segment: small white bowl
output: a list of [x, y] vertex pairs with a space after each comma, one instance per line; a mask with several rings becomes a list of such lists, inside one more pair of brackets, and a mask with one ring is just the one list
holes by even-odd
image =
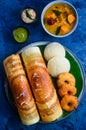
[[[74, 32], [78, 24], [78, 14], [74, 6], [70, 3], [66, 1], [60, 0], [56, 1], [51, 2], [45, 6], [42, 12], [41, 17], [41, 23], [45, 31], [50, 35], [54, 37], [60, 38], [68, 36]], [[74, 12], [76, 17], [76, 21], [74, 27], [73, 28], [70, 32], [63, 35], [56, 35], [49, 32], [46, 28], [44, 24], [44, 17], [45, 13], [48, 9], [50, 7], [55, 4], [60, 4], [58, 3], [66, 4], [73, 9]]]

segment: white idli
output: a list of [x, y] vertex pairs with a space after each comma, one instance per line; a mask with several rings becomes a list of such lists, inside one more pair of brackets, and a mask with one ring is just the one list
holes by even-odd
[[60, 43], [56, 42], [52, 42], [50, 43], [45, 47], [44, 52], [44, 56], [47, 61], [53, 57], [57, 55], [58, 56], [60, 57], [61, 56], [65, 57], [65, 49], [64, 48]]
[[57, 77], [58, 74], [65, 72], [69, 72], [70, 68], [70, 63], [68, 59], [64, 57], [60, 57], [56, 56], [52, 58], [48, 61], [47, 67], [49, 74], [53, 77]]

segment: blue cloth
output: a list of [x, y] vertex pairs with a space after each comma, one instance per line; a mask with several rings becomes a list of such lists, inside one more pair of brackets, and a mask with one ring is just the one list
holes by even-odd
[[[65, 119], [61, 121], [56, 123], [46, 124], [42, 124], [38, 123], [34, 125], [30, 126], [26, 126], [22, 125], [20, 120], [17, 116], [17, 114], [13, 110], [7, 101], [4, 89], [4, 73], [3, 62], [4, 58], [11, 54], [15, 53], [23, 47], [33, 42], [38, 41], [57, 41], [61, 43], [68, 48], [74, 53], [76, 54], [76, 55], [79, 59], [83, 67], [85, 72], [86, 72], [86, 0], [72, 0], [68, 1], [70, 2], [74, 5], [78, 12], [79, 18], [79, 23], [77, 28], [74, 33], [69, 36], [65, 38], [55, 38], [50, 36], [44, 31], [42, 27], [40, 18], [42, 10], [43, 10], [44, 6], [50, 2], [52, 1], [50, 0], [0, 0], [0, 130], [86, 130], [86, 91], [85, 89], [84, 95], [80, 104], [79, 105], [79, 106], [70, 116]], [[29, 40], [25, 43], [24, 44], [20, 44], [16, 43], [13, 39], [12, 32], [13, 34], [13, 29], [17, 27], [18, 26], [22, 26], [27, 27], [30, 32], [30, 36]], [[35, 9], [37, 13], [38, 17], [36, 23], [29, 25], [26, 24], [21, 21], [21, 19], [20, 15], [22, 10], [27, 7], [31, 7]]]

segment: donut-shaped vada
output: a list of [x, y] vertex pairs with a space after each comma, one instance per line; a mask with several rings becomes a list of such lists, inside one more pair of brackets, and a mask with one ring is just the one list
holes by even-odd
[[71, 95], [75, 95], [77, 91], [76, 87], [68, 85], [64, 85], [60, 87], [58, 91], [58, 93], [60, 96], [61, 97], [65, 96], [66, 94]]
[[61, 105], [62, 109], [68, 112], [73, 111], [78, 105], [78, 100], [76, 96], [69, 95], [65, 95], [62, 99], [61, 101]]
[[57, 84], [58, 88], [59, 88], [64, 85], [76, 86], [75, 85], [75, 78], [71, 73], [66, 72], [59, 74], [57, 77]]

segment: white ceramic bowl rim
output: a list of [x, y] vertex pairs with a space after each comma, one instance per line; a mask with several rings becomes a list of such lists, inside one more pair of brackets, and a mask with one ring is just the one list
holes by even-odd
[[[74, 32], [78, 24], [78, 15], [77, 11], [74, 6], [70, 3], [64, 0], [57, 0], [53, 1], [46, 5], [43, 10], [41, 16], [41, 22], [43, 27], [46, 32], [52, 36], [56, 37], [60, 37], [58, 38], [63, 37], [64, 37], [68, 36]], [[64, 35], [60, 35], [62, 36], [58, 35], [55, 35], [49, 32], [46, 28], [44, 24], [44, 15], [47, 9], [51, 6], [55, 4], [58, 3], [56, 4], [60, 3], [64, 3], [68, 5], [74, 10], [76, 17], [76, 23], [73, 29], [68, 33]]]

